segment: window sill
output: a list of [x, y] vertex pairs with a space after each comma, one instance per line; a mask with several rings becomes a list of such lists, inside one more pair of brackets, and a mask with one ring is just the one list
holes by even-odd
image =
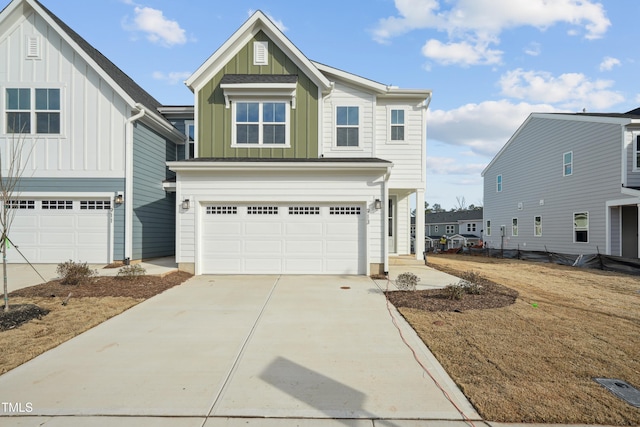
[[278, 148], [280, 149], [291, 148], [291, 144], [231, 144], [231, 148], [262, 148], [267, 149]]

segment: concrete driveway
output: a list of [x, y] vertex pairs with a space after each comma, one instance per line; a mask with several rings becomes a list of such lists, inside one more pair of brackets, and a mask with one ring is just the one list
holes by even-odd
[[[414, 427], [430, 419], [429, 425], [465, 425], [464, 417], [479, 421], [477, 413], [404, 320], [392, 309], [393, 316], [428, 372], [419, 366], [394, 325], [378, 283], [364, 276], [199, 276], [143, 303], [0, 377], [0, 424], [4, 426], [200, 426], [381, 426]], [[439, 384], [453, 401], [448, 401]]]

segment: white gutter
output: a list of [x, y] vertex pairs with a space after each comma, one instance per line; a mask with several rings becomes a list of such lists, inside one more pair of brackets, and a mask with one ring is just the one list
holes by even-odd
[[126, 120], [125, 151], [125, 190], [124, 194], [125, 220], [124, 226], [125, 230], [125, 247], [124, 256], [125, 260], [131, 261], [133, 241], [132, 243], [133, 205], [133, 123], [146, 115], [146, 111], [141, 104], [136, 104], [135, 108], [139, 110], [137, 114], [131, 117]]
[[357, 162], [334, 162], [330, 161], [322, 162], [241, 162], [234, 161], [228, 162], [223, 161], [211, 162], [206, 161], [194, 162], [176, 161], [178, 162], [166, 162], [171, 171], [204, 171], [225, 170], [223, 171], [267, 170], [306, 171], [311, 169], [316, 170], [329, 170], [358, 169], [363, 170], [380, 169], [384, 169], [394, 166], [387, 161]]

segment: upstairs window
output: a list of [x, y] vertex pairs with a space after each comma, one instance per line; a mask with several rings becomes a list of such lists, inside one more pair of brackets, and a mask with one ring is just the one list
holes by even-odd
[[467, 228], [467, 232], [475, 232], [476, 230], [476, 224], [474, 223], [467, 223], [466, 228]]
[[355, 106], [339, 106], [336, 110], [336, 145], [339, 147], [359, 147], [359, 107]]
[[589, 216], [588, 212], [581, 212], [579, 213], [574, 213], [574, 243], [588, 243], [589, 220]]
[[6, 105], [6, 132], [10, 134], [30, 134], [34, 133], [39, 134], [60, 134], [60, 89], [49, 89], [11, 88], [7, 88], [5, 93]]
[[288, 146], [289, 142], [288, 137], [288, 119], [289, 115], [288, 104], [285, 102], [257, 102], [238, 102], [234, 103], [234, 111], [233, 115], [234, 119], [234, 133], [233, 140], [235, 146], [259, 145], [280, 146]]
[[503, 182], [502, 175], [497, 175], [496, 180], [496, 191], [498, 192], [502, 192], [502, 186]]
[[188, 142], [187, 157], [189, 159], [195, 158], [195, 126], [193, 121], [186, 121], [185, 124], [186, 134], [188, 138]]
[[634, 157], [635, 161], [635, 170], [640, 169], [640, 134], [636, 134], [635, 137], [634, 149], [635, 155]]
[[446, 234], [453, 234], [455, 231], [455, 226], [453, 225], [446, 225]]
[[568, 176], [572, 175], [573, 167], [573, 154], [572, 152], [568, 152], [563, 154], [563, 176]]
[[392, 109], [390, 114], [391, 114], [390, 120], [391, 126], [391, 141], [405, 141], [405, 111], [397, 109]]

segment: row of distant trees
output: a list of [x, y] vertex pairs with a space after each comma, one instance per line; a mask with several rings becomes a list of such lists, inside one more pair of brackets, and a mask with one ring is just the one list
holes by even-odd
[[[467, 211], [472, 210], [478, 210], [484, 207], [481, 205], [475, 205], [473, 204], [467, 205], [464, 197], [456, 197], [456, 205], [448, 210], [441, 207], [441, 205], [437, 203], [431, 206], [428, 202], [425, 202], [424, 207], [425, 214], [426, 213], [451, 212]], [[415, 216], [415, 210], [412, 211], [412, 216]]]

